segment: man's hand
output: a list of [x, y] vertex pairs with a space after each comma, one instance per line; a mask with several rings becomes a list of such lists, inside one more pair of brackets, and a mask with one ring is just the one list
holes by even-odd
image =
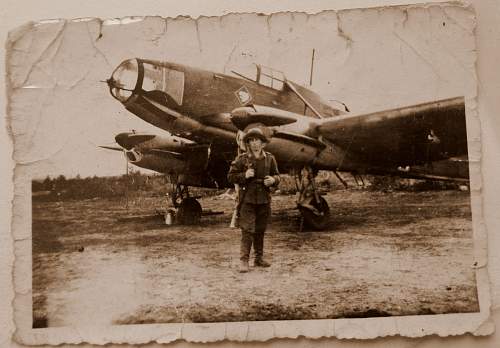
[[266, 176], [264, 179], [264, 185], [268, 187], [274, 185], [275, 181], [275, 179], [271, 176]]
[[247, 171], [245, 173], [245, 178], [247, 179], [251, 178], [255, 176], [255, 172], [254, 169], [250, 168], [251, 169], [247, 169]]

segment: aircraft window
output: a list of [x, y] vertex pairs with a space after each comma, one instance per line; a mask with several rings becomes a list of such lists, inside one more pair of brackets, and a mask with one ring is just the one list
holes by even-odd
[[147, 91], [162, 90], [162, 71], [161, 67], [152, 64], [144, 63], [144, 78], [142, 88]]
[[183, 72], [147, 63], [144, 63], [144, 78], [142, 88], [146, 91], [160, 90], [164, 92], [172, 98], [178, 105], [182, 105], [184, 86], [184, 74]]
[[183, 96], [184, 88], [184, 73], [176, 70], [164, 69], [165, 74], [164, 75], [164, 88], [163, 90], [175, 100], [177, 104], [182, 105]]
[[261, 84], [265, 86], [272, 87], [272, 77], [267, 75], [261, 74], [260, 79], [260, 84]]
[[138, 65], [136, 59], [131, 59], [125, 61], [121, 63], [119, 67], [114, 71], [110, 80], [108, 83], [110, 86], [112, 95], [119, 100], [123, 102], [127, 100], [132, 94], [132, 92], [135, 87], [137, 81], [138, 71]]
[[285, 79], [283, 73], [271, 69], [266, 67], [261, 67], [260, 79], [259, 82], [263, 85], [270, 87], [277, 90], [282, 90], [283, 88], [284, 83]]
[[252, 65], [248, 65], [235, 68], [237, 69], [232, 69], [231, 72], [236, 75], [253, 81], [257, 81], [257, 66], [254, 64], [250, 64]]

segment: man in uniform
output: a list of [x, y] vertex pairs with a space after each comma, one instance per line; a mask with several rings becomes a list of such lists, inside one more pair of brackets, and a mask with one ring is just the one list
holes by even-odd
[[239, 226], [242, 232], [240, 252], [240, 273], [249, 272], [249, 256], [253, 244], [255, 256], [254, 266], [259, 267], [267, 267], [271, 265], [263, 259], [264, 234], [271, 211], [271, 203], [270, 188], [279, 184], [279, 174], [275, 158], [272, 154], [264, 151], [264, 147], [268, 143], [268, 139], [260, 128], [252, 128], [247, 131], [242, 140], [246, 145], [247, 151], [236, 158], [232, 163], [228, 175], [228, 180], [234, 184], [238, 184], [240, 188], [239, 199]]

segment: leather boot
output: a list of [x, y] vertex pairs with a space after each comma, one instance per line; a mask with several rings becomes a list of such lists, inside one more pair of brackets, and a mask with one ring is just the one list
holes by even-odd
[[252, 236], [250, 233], [242, 231], [242, 235], [240, 249], [240, 265], [239, 272], [241, 273], [245, 273], [249, 271], [249, 267], [248, 263], [251, 249], [253, 240], [252, 241]]
[[266, 268], [271, 266], [271, 264], [263, 259], [255, 259], [254, 265], [256, 266], [254, 267], [262, 267]]
[[248, 260], [241, 260], [240, 262], [239, 273], [245, 273], [249, 272], [249, 265]]
[[264, 238], [264, 234], [255, 234], [254, 237], [254, 245], [255, 257], [254, 266], [257, 267], [270, 267], [271, 265], [270, 263], [265, 261], [263, 258]]

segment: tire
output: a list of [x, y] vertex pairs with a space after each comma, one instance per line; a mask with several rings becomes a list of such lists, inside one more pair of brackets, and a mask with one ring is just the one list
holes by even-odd
[[324, 198], [320, 196], [318, 204], [312, 196], [308, 204], [314, 207], [323, 214], [318, 214], [305, 206], [299, 204], [299, 210], [303, 217], [305, 225], [311, 229], [320, 231], [326, 229], [330, 224], [330, 212], [328, 204]]
[[176, 217], [176, 223], [183, 225], [194, 225], [199, 224], [201, 217], [202, 212], [202, 208], [199, 202], [194, 198], [189, 197], [182, 200], [177, 210]]

